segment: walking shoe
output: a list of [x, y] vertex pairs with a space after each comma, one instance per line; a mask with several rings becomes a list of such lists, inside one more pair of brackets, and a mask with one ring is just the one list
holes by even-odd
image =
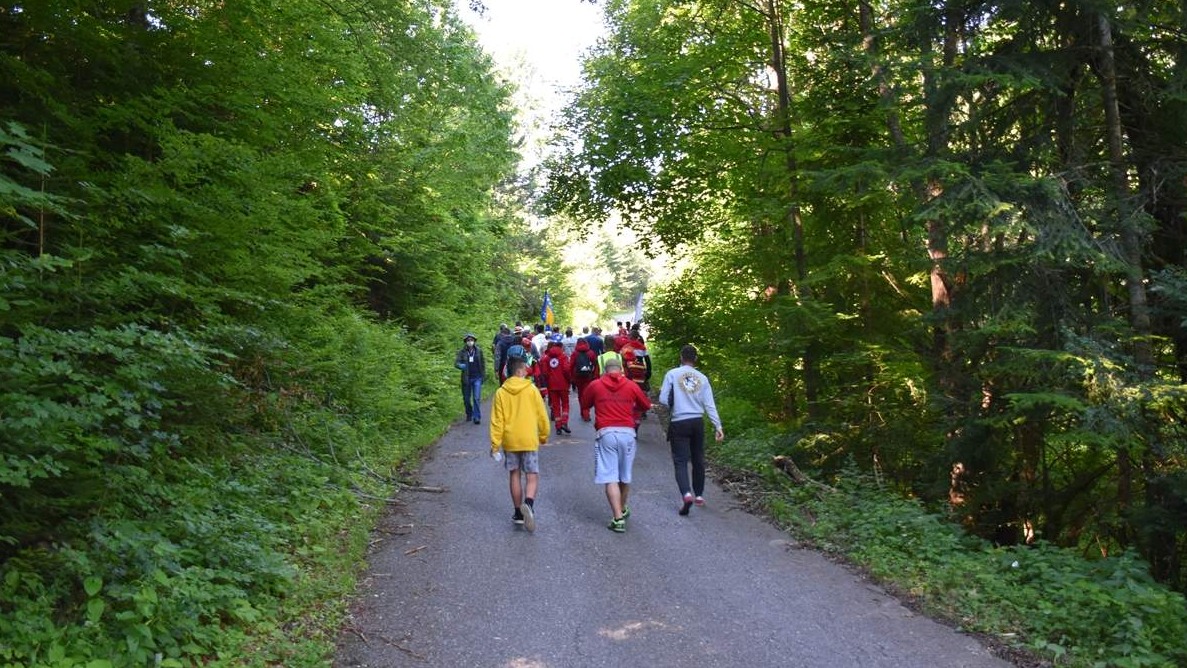
[[559, 427], [567, 434], [572, 434], [571, 430], [566, 426], [562, 427]]
[[621, 519], [625, 520], [629, 518], [631, 514], [631, 510], [628, 506], [624, 506], [623, 509]]
[[534, 511], [533, 507], [525, 502], [521, 505], [519, 510], [523, 517], [524, 528], [530, 532], [534, 532], [536, 525], [536, 521], [534, 515]]
[[477, 418], [477, 417], [473, 419], [473, 424], [477, 425], [481, 423], [481, 422], [480, 418]]
[[696, 496], [694, 502], [696, 506], [701, 507], [705, 505], [705, 501], [703, 497], [701, 496]]
[[516, 509], [514, 513], [512, 520], [514, 525], [520, 526], [524, 525], [524, 517], [520, 510]]
[[615, 532], [620, 533], [625, 533], [626, 529], [626, 523], [625, 518], [621, 518], [617, 519], [612, 519], [608, 525], [608, 529]]
[[683, 501], [681, 509], [679, 511], [679, 515], [686, 516], [689, 514], [690, 509], [694, 502], [694, 498], [691, 493], [687, 493], [683, 495]]

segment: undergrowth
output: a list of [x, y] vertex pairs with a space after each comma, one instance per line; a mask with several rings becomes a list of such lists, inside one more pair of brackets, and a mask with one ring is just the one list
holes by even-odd
[[1088, 560], [1076, 551], [1044, 543], [1033, 546], [996, 547], [982, 539], [971, 536], [946, 518], [880, 487], [876, 479], [850, 466], [829, 483], [833, 491], [797, 484], [771, 464], [773, 455], [795, 455], [785, 436], [757, 426], [712, 447], [712, 459], [729, 469], [757, 472], [762, 481], [759, 504], [780, 525], [819, 549], [844, 557], [932, 615], [945, 619], [964, 630], [994, 637], [1007, 644], [1020, 645], [1059, 666], [1136, 668], [1187, 666], [1187, 602], [1182, 595], [1156, 582], [1149, 574], [1148, 565], [1133, 553]]
[[[387, 498], [397, 493], [401, 467], [441, 433], [458, 410], [449, 355], [403, 333], [350, 314], [325, 314], [307, 318], [295, 312], [287, 336], [267, 336], [245, 329], [204, 333], [205, 346], [189, 346], [182, 340], [144, 343], [143, 335], [77, 332], [24, 337], [22, 347], [1, 350], [8, 387], [28, 389], [4, 395], [5, 414], [22, 405], [20, 422], [7, 418], [2, 433], [23, 439], [31, 458], [57, 486], [41, 485], [41, 507], [54, 508], [53, 494], [62, 494], [61, 517], [29, 518], [44, 523], [40, 539], [0, 540], [0, 667], [111, 668], [122, 666], [325, 666], [364, 556], [369, 530]], [[180, 402], [182, 385], [209, 387], [204, 404]], [[83, 460], [84, 446], [94, 433], [105, 439], [102, 458]], [[50, 389], [64, 377], [69, 386], [58, 396]], [[138, 353], [149, 344], [160, 353], [154, 359]], [[79, 429], [59, 419], [71, 414]], [[41, 342], [57, 353], [42, 356]]]

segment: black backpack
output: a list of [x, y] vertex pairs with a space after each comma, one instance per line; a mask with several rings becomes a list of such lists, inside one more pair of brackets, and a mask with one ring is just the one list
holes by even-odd
[[579, 378], [584, 379], [590, 378], [593, 376], [595, 365], [594, 361], [591, 359], [589, 351], [584, 351], [579, 354], [574, 370], [575, 375]]

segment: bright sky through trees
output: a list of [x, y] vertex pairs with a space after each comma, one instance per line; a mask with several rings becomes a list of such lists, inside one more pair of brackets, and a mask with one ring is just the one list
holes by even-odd
[[468, 3], [458, 3], [461, 14], [475, 29], [482, 45], [494, 58], [499, 67], [520, 89], [518, 101], [524, 131], [528, 139], [526, 167], [537, 161], [536, 152], [552, 118], [564, 104], [566, 91], [577, 85], [581, 76], [580, 57], [604, 33], [601, 7], [583, 0], [484, 0], [485, 11], [480, 14], [469, 8]]

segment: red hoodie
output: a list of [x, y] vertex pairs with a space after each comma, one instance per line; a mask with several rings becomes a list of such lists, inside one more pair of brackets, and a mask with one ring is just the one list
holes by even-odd
[[546, 379], [547, 388], [551, 391], [568, 391], [571, 382], [569, 362], [563, 351], [563, 346], [558, 343], [551, 343], [540, 363], [541, 367], [541, 373]]
[[651, 402], [637, 384], [628, 380], [618, 371], [603, 376], [591, 383], [581, 395], [580, 400], [582, 411], [588, 411], [591, 405], [595, 412], [595, 428], [620, 427], [635, 428], [634, 408], [638, 406], [642, 412], [651, 409]]

